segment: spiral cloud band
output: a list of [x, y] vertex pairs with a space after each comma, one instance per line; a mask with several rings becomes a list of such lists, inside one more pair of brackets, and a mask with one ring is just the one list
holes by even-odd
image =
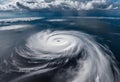
[[[25, 41], [23, 46], [17, 47], [16, 46], [15, 51], [17, 55], [14, 56], [14, 54], [10, 57], [12, 57], [12, 63], [10, 63], [14, 65], [19, 72], [25, 72], [26, 74], [15, 79], [16, 82], [19, 82], [19, 80], [31, 77], [31, 76], [44, 73], [61, 67], [68, 63], [74, 58], [76, 59], [76, 62], [77, 64], [74, 69], [68, 69], [67, 73], [64, 74], [63, 77], [66, 76], [70, 76], [73, 78], [72, 79], [68, 77], [66, 80], [66, 82], [120, 82], [119, 77], [119, 71], [113, 59], [115, 59], [109, 55], [113, 55], [112, 54], [109, 49], [105, 48], [96, 42], [95, 42], [94, 38], [87, 34], [77, 31], [56, 31], [46, 30], [48, 31], [43, 31], [36, 33], [32, 35], [26, 40]], [[57, 74], [55, 78], [59, 78], [60, 74]], [[19, 61], [22, 57], [23, 61]], [[107, 54], [108, 51], [111, 54]], [[57, 81], [52, 81], [55, 82]]]

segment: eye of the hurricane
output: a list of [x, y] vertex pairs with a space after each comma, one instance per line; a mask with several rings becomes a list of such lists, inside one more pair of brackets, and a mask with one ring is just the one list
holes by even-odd
[[65, 45], [68, 43], [67, 39], [61, 37], [60, 39], [58, 35], [58, 37], [54, 37], [54, 36], [50, 38], [49, 37], [48, 42], [49, 42], [56, 46], [60, 46]]
[[56, 41], [54, 42], [59, 44], [60, 43], [64, 43], [65, 42], [64, 39], [60, 38], [55, 38], [57, 39], [53, 39]]
[[56, 49], [61, 49], [70, 48], [70, 46], [74, 44], [75, 46], [76, 41], [73, 39], [76, 39], [72, 37], [67, 35], [54, 35], [56, 36], [51, 36], [49, 37], [47, 42], [49, 43], [46, 45], [50, 45], [50, 46], [55, 48]]

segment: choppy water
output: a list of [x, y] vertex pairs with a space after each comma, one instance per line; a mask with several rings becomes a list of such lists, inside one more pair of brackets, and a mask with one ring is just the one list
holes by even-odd
[[23, 18], [5, 19], [1, 19], [0, 36], [0, 81], [3, 82], [34, 82], [32, 81], [39, 82], [119, 82], [119, 75], [120, 75], [119, 71], [119, 67], [118, 67], [120, 59], [119, 50], [120, 52], [120, 42], [119, 44], [120, 36], [120, 27], [119, 29], [120, 20], [119, 18], [109, 17], [75, 17], [71, 16], [73, 17], [57, 17], [49, 18], [41, 17]]

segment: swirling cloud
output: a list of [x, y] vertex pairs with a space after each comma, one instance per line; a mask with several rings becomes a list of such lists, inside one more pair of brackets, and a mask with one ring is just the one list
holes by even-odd
[[[65, 76], [69, 75], [68, 76], [73, 74], [72, 79], [70, 78], [65, 79], [68, 80], [65, 82], [118, 82], [120, 81], [118, 77], [120, 76], [120, 74], [116, 65], [112, 57], [111, 58], [112, 54], [110, 50], [102, 46], [95, 41], [93, 37], [87, 34], [81, 32], [75, 31], [56, 31], [46, 30], [48, 31], [43, 31], [36, 33], [32, 35], [28, 38], [25, 41], [24, 45], [19, 47], [17, 46], [15, 50], [15, 51], [17, 54], [17, 56], [12, 56], [11, 57], [13, 58], [11, 58], [14, 63], [12, 63], [19, 71], [20, 72], [26, 72], [26, 74], [14, 80], [17, 82], [26, 78], [33, 76], [37, 74], [41, 74], [55, 69], [61, 67], [59, 66], [63, 66], [68, 63], [71, 59], [76, 58], [76, 62], [77, 64], [76, 66], [77, 70], [75, 69], [69, 70]], [[19, 62], [18, 56], [23, 57], [21, 58], [26, 59], [30, 61], [25, 62], [31, 65], [31, 64], [35, 64], [35, 66], [33, 65], [28, 67], [23, 63], [20, 60]], [[56, 77], [57, 78], [58, 78], [60, 74]], [[109, 55], [106, 53], [109, 52]], [[114, 73], [113, 71], [114, 69]]]

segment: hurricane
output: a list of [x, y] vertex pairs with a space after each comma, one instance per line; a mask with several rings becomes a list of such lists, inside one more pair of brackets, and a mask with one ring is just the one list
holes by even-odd
[[[119, 70], [116, 64], [115, 63], [115, 59], [111, 51], [107, 48], [96, 42], [93, 36], [90, 35], [82, 32], [70, 30], [70, 31], [49, 30], [46, 30], [39, 32], [31, 35], [24, 41], [22, 45], [19, 46], [19, 45], [14, 48], [14, 52], [10, 54], [10, 55], [9, 59], [5, 60], [7, 59], [3, 60], [10, 65], [9, 70], [7, 69], [1, 69], [2, 71], [9, 72], [21, 72], [26, 74], [20, 76], [15, 79], [10, 81], [11, 82], [20, 82], [26, 80], [26, 78], [30, 78], [36, 75], [40, 75], [45, 73], [48, 72], [53, 71], [62, 67], [63, 67], [69, 63], [72, 63], [71, 60], [74, 60], [75, 64], [75, 66], [68, 65], [65, 72], [63, 74], [59, 73], [56, 74], [56, 76], [54, 76], [52, 82], [99, 82], [118, 82], [120, 81], [119, 78], [120, 75]], [[59, 79], [58, 81], [55, 79]], [[66, 79], [63, 78], [66, 77]]]

